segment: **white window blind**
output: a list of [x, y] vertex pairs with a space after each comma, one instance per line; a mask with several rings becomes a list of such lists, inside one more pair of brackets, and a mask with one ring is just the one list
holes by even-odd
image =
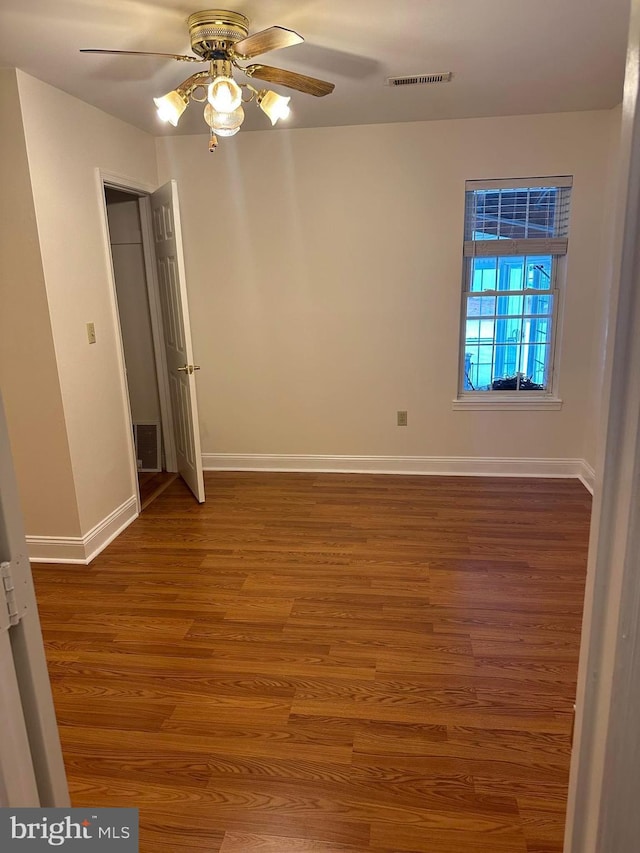
[[572, 182], [571, 178], [563, 178], [541, 180], [520, 178], [516, 181], [468, 181], [466, 187], [464, 257], [496, 257], [532, 255], [550, 255], [557, 256], [566, 254], [568, 246], [569, 208]]

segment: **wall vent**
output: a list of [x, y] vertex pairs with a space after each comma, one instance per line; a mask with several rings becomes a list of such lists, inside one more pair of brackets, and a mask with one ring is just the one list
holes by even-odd
[[138, 471], [145, 472], [158, 472], [162, 470], [161, 444], [160, 437], [160, 425], [155, 422], [141, 422], [133, 424], [133, 430]]
[[453, 74], [452, 72], [435, 73], [418, 75], [412, 75], [391, 77], [387, 78], [387, 85], [395, 87], [400, 86], [432, 84], [447, 82], [451, 81]]

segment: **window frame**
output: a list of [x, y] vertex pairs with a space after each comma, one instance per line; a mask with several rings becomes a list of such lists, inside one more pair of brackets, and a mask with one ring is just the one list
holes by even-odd
[[[565, 289], [567, 249], [559, 255], [551, 251], [541, 252], [539, 246], [532, 245], [530, 253], [526, 249], [526, 239], [518, 241], [523, 250], [517, 255], [525, 258], [540, 255], [551, 255], [552, 286], [542, 291], [526, 288], [515, 291], [471, 291], [473, 262], [476, 257], [501, 257], [483, 252], [477, 255], [468, 253], [466, 244], [463, 254], [461, 298], [459, 332], [459, 355], [457, 395], [453, 402], [453, 409], [491, 409], [502, 408], [511, 410], [560, 409], [563, 403], [558, 395], [559, 355]], [[532, 295], [538, 293], [551, 294], [553, 298], [553, 311], [550, 315], [552, 328], [549, 343], [547, 386], [544, 390], [510, 391], [465, 389], [465, 373], [467, 310], [469, 298], [483, 295], [499, 297], [510, 294], [521, 296]], [[569, 175], [549, 178], [499, 179], [484, 181], [467, 181], [465, 185], [464, 228], [467, 221], [467, 193], [474, 190], [491, 189], [512, 189], [550, 187], [555, 188], [572, 187], [573, 181]]]

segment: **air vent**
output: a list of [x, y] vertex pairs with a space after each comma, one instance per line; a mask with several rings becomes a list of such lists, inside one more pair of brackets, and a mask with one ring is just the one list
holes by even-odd
[[452, 72], [437, 73], [418, 75], [399, 76], [387, 78], [387, 85], [395, 87], [404, 86], [442, 83], [451, 81], [453, 74]]
[[162, 470], [160, 431], [160, 424], [152, 422], [140, 422], [133, 424], [134, 437], [138, 470], [142, 472], [157, 472]]

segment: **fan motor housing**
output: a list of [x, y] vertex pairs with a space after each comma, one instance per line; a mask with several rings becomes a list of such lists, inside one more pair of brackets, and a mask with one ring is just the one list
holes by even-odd
[[249, 20], [242, 14], [224, 10], [207, 10], [192, 14], [188, 19], [188, 25], [192, 49], [194, 53], [208, 60], [215, 51], [226, 51], [237, 42], [247, 37], [249, 29]]

